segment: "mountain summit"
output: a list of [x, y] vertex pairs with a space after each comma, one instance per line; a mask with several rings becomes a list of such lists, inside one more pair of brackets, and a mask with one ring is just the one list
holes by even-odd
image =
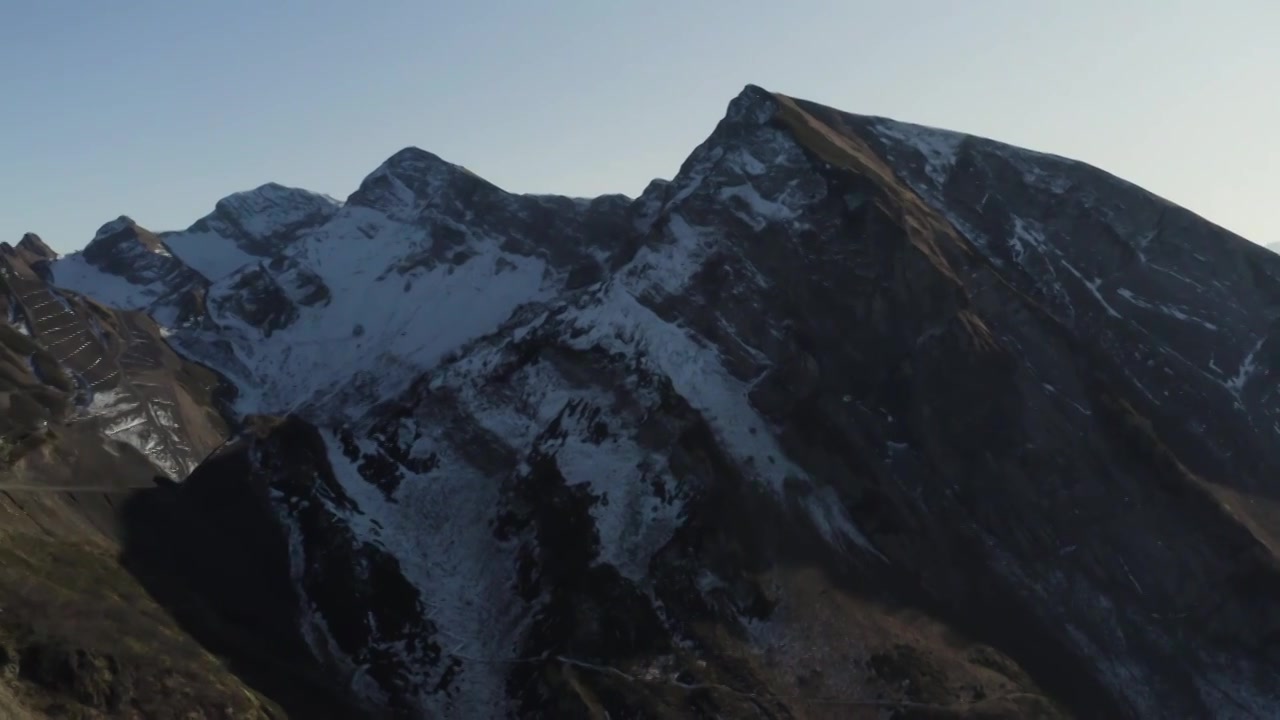
[[58, 254], [47, 245], [43, 241], [39, 236], [33, 233], [25, 233], [16, 247], [18, 250], [26, 252], [37, 258], [50, 260], [57, 259]]
[[[142, 370], [116, 362], [151, 435], [87, 426], [103, 447], [167, 470], [168, 480], [114, 501], [122, 530], [111, 536], [134, 580], [225, 663], [199, 696], [235, 698], [240, 716], [463, 718], [1067, 718], [1270, 717], [1280, 690], [1280, 519], [1275, 502], [1280, 455], [1280, 257], [1097, 168], [976, 137], [838, 110], [748, 86], [670, 181], [654, 181], [640, 197], [568, 198], [510, 193], [425, 151], [409, 147], [379, 166], [344, 203], [272, 184], [225, 200], [187, 231], [154, 235], [128, 222], [81, 252], [49, 263], [44, 279], [14, 264], [8, 289], [13, 356], [42, 358], [39, 374], [18, 361], [9, 393], [70, 428], [108, 401], [38, 309], [61, 299], [78, 322], [155, 329], [105, 344], [106, 358], [160, 358]], [[17, 692], [114, 713], [110, 693], [76, 693], [18, 672]], [[53, 454], [14, 463], [33, 486]], [[134, 477], [136, 466], [104, 465], [102, 473]], [[124, 652], [99, 639], [92, 658]], [[110, 401], [119, 418], [131, 414], [123, 394]], [[187, 389], [154, 399], [148, 384]], [[231, 428], [211, 438], [219, 412]]]

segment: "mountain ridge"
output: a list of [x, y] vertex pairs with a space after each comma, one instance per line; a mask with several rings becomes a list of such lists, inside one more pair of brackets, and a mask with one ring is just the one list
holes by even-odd
[[[248, 250], [211, 220], [187, 254], [217, 271], [69, 274], [79, 260], [51, 262], [52, 291], [98, 293], [160, 320], [167, 343], [234, 386], [237, 436], [184, 483], [152, 491], [140, 561], [173, 568], [164, 546], [199, 548], [180, 580], [210, 599], [209, 613], [254, 628], [243, 598], [222, 589], [230, 567], [264, 567], [245, 546], [218, 548], [208, 529], [235, 521], [289, 568], [261, 571], [297, 594], [298, 614], [267, 623], [293, 625], [318, 663], [378, 712], [414, 717], [700, 717], [710, 713], [749, 717], [1170, 717], [1263, 717], [1280, 681], [1280, 663], [1267, 639], [1280, 630], [1277, 508], [1269, 478], [1280, 462], [1280, 259], [1098, 168], [969, 136], [840, 111], [747, 86], [671, 180], [653, 181], [637, 199], [513, 195], [416, 147], [393, 154], [341, 205], [301, 200], [305, 191], [267, 191], [299, 200], [301, 223], [265, 222], [271, 242]], [[217, 519], [201, 515], [205, 502], [241, 510]]]

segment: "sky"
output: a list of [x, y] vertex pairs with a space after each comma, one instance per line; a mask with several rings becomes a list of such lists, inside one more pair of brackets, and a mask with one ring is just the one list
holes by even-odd
[[953, 129], [1086, 161], [1126, 178], [1257, 242], [1280, 243], [1273, 207], [1280, 192], [1280, 4], [1270, 0], [1040, 0], [892, 0], [644, 0], [472, 0], [458, 4], [427, 0], [219, 0], [0, 0], [0, 240], [15, 241], [32, 230], [62, 253], [82, 247], [102, 224], [125, 213], [152, 230], [183, 229], [212, 209], [218, 198], [271, 181], [345, 198], [382, 161], [402, 147], [416, 144], [514, 191], [588, 196], [613, 192], [637, 195], [653, 177], [669, 177], [723, 115], [728, 102], [748, 83], [851, 111]]

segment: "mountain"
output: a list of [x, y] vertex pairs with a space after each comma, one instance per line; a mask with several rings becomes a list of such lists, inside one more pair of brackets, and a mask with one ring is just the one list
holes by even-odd
[[[13, 260], [6, 276], [13, 357], [44, 358], [10, 391], [51, 427], [42, 466], [14, 465], [52, 500], [66, 496], [61, 447], [107, 448], [107, 430], [72, 422], [102, 403], [95, 367], [61, 352], [54, 319], [29, 319], [69, 304], [105, 362], [117, 357], [123, 390], [148, 386], [123, 359], [133, 334], [95, 335], [103, 320], [145, 329], [150, 378], [204, 413], [194, 426], [152, 411], [111, 472], [135, 482], [102, 513], [120, 529], [98, 533], [121, 561], [94, 565], [166, 609], [183, 628], [173, 641], [215, 652], [220, 670], [200, 697], [256, 698], [293, 717], [348, 716], [431, 718], [1269, 717], [1280, 686], [1280, 511], [1274, 486], [1280, 451], [1280, 258], [1162, 199], [1086, 164], [955, 133], [839, 111], [748, 86], [671, 180], [655, 180], [637, 199], [515, 195], [416, 147], [389, 157], [344, 202], [273, 184], [229, 198], [183, 233], [151, 233], [122, 217], [79, 254]], [[15, 690], [115, 713], [109, 704], [23, 673]], [[148, 699], [181, 707], [174, 688], [148, 688]], [[147, 406], [147, 390], [110, 406]]]
[[0, 330], [0, 582], [0, 716], [11, 718], [185, 717], [193, 704], [210, 710], [204, 717], [269, 718], [279, 706], [251, 689], [186, 633], [115, 558], [129, 535], [119, 509], [137, 493], [188, 475], [226, 436], [229, 428], [216, 408], [220, 382], [212, 372], [177, 356], [162, 339], [163, 330], [143, 313], [113, 309], [47, 284], [47, 263], [54, 255], [30, 234], [15, 247], [0, 243], [0, 308], [6, 321]]

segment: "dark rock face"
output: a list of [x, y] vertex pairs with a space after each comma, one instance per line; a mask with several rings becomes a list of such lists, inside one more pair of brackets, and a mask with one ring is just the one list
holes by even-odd
[[26, 233], [21, 239], [17, 246], [17, 251], [28, 253], [31, 259], [36, 260], [57, 260], [58, 254], [45, 244], [39, 236], [33, 233]]
[[[133, 520], [140, 577], [176, 576], [157, 596], [206, 598], [208, 614], [280, 644], [280, 655], [247, 641], [227, 646], [247, 677], [291, 709], [306, 708], [264, 659], [307, 667], [360, 697], [375, 716], [488, 718], [1269, 717], [1279, 693], [1280, 523], [1272, 487], [1280, 461], [1280, 258], [1093, 167], [976, 138], [838, 111], [748, 86], [671, 181], [654, 181], [638, 199], [515, 196], [432, 154], [409, 147], [375, 170], [341, 208], [272, 187], [223, 204], [199, 227], [262, 259], [237, 266], [211, 285], [199, 319], [171, 331], [176, 346], [240, 383], [240, 413], [297, 414], [249, 423], [252, 429]], [[96, 256], [149, 247], [126, 222], [101, 239]], [[190, 550], [184, 569], [146, 552], [171, 537]], [[21, 298], [8, 316], [17, 324], [37, 304]], [[235, 543], [209, 542], [222, 526], [239, 528]]]
[[[432, 693], [448, 691], [450, 668], [442, 663], [436, 628], [426, 617], [427, 611], [419, 591], [406, 581], [397, 560], [377, 545], [359, 540], [349, 526], [348, 514], [361, 512], [334, 477], [323, 439], [314, 428], [295, 418], [287, 418], [251, 449], [256, 474], [271, 486], [273, 498], [286, 522], [293, 526], [290, 542], [300, 556], [299, 581], [317, 619], [311, 630], [327, 627], [327, 637], [315, 636], [314, 644], [332, 643], [338, 655], [346, 657], [386, 694], [385, 707], [399, 714], [412, 714], [414, 693], [425, 689]], [[411, 657], [415, 673], [405, 673], [404, 658]]]
[[[66, 526], [55, 532], [30, 533], [9, 527], [0, 536], [0, 595], [5, 611], [0, 617], [0, 708], [7, 718], [114, 718], [137, 717], [176, 718], [198, 716], [223, 720], [280, 718], [282, 708], [251, 690], [185, 634], [116, 561], [92, 534], [77, 536]], [[74, 502], [27, 497], [27, 507], [51, 509], [60, 505], [69, 511]], [[10, 697], [16, 698], [14, 706], [3, 701]]]
[[[293, 716], [340, 719], [366, 717], [369, 710], [333, 681], [351, 681], [354, 671], [323, 653], [331, 637], [308, 622], [316, 613], [346, 648], [353, 626], [374, 635], [392, 612], [376, 573], [354, 578], [357, 569], [382, 557], [376, 549], [348, 543], [344, 529], [314, 510], [313, 492], [328, 496], [329, 486], [323, 480], [323, 460], [308, 456], [307, 429], [293, 420], [250, 419], [250, 432], [220, 448], [183, 483], [136, 494], [124, 508], [125, 544], [124, 563], [201, 643], [232, 661], [232, 668], [248, 682], [274, 698]], [[291, 525], [295, 512], [309, 532], [304, 538]], [[301, 551], [307, 567], [292, 568], [294, 551]], [[421, 613], [404, 616], [405, 623], [421, 623]], [[268, 473], [289, 461], [279, 479]], [[370, 615], [363, 607], [387, 608]]]
[[266, 336], [294, 321], [299, 313], [289, 296], [265, 267], [259, 266], [245, 269], [231, 280], [230, 291], [211, 300], [214, 310], [221, 314], [229, 313], [261, 331]]
[[544, 258], [556, 269], [577, 271], [574, 282], [603, 262], [613, 247], [630, 233], [630, 199], [620, 196], [580, 199], [551, 196], [526, 196], [509, 194], [463, 168], [451, 164], [426, 151], [410, 147], [396, 154], [366, 179], [348, 201], [348, 207], [375, 209], [389, 218], [424, 228], [433, 241], [428, 249], [406, 257], [396, 268], [401, 274], [415, 267], [432, 267], [443, 262], [461, 263], [457, 253], [470, 254], [469, 241], [477, 238], [500, 238], [503, 249], [523, 255]]
[[196, 273], [170, 254], [159, 237], [153, 233], [137, 225], [131, 218], [123, 217], [103, 226], [82, 253], [86, 261], [104, 271], [138, 285], [157, 283], [175, 289], [185, 289], [202, 284], [202, 278]]

